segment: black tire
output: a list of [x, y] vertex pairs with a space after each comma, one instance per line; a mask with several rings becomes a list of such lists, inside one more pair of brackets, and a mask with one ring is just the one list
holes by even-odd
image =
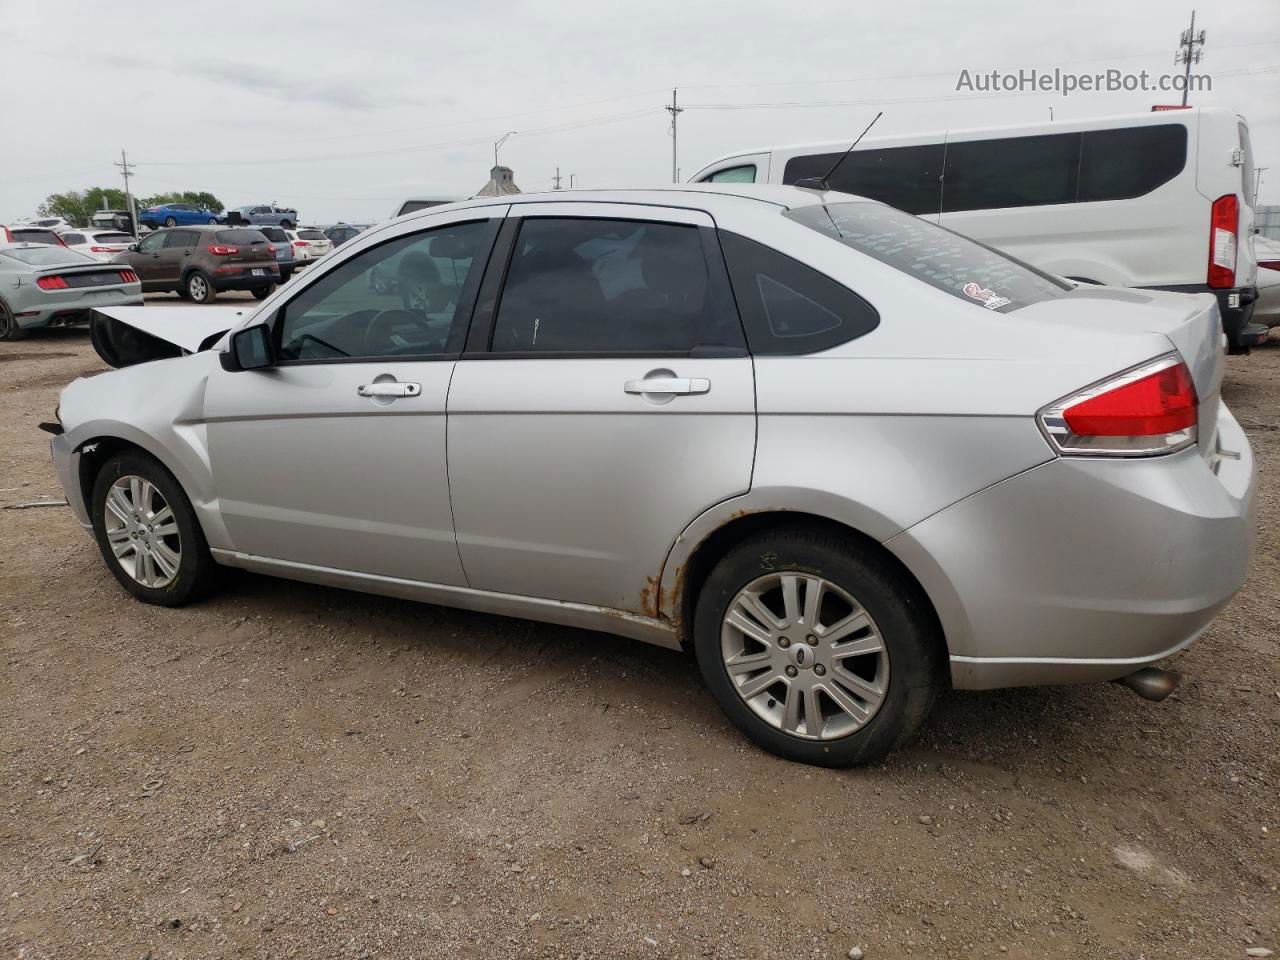
[[4, 301], [0, 299], [0, 341], [10, 341], [22, 339], [26, 336], [26, 331], [19, 326], [13, 312]]
[[254, 288], [250, 291], [255, 300], [265, 300], [274, 290], [276, 285], [272, 284], [264, 287], [258, 287]]
[[169, 216], [164, 219], [164, 226], [169, 227], [173, 227], [177, 225], [176, 217]]
[[[166, 468], [151, 456], [140, 451], [130, 451], [111, 457], [103, 466], [95, 480], [92, 493], [91, 512], [94, 534], [105, 562], [122, 586], [136, 598], [148, 603], [171, 607], [181, 606], [205, 596], [215, 586], [216, 566], [189, 500], [179, 484]], [[179, 557], [176, 572], [168, 583], [161, 586], [147, 586], [135, 579], [115, 555], [107, 535], [107, 500], [111, 487], [117, 480], [130, 476], [139, 477], [152, 483], [171, 510], [178, 529]]]
[[212, 280], [203, 270], [191, 270], [183, 280], [183, 286], [189, 299], [198, 304], [206, 304], [214, 301], [217, 293]]
[[215, 217], [209, 217], [206, 222], [209, 225], [216, 225], [217, 221]]
[[280, 227], [284, 229], [293, 229], [295, 225], [291, 220], [285, 219], [280, 222]]
[[[874, 762], [909, 742], [919, 730], [946, 678], [945, 646], [934, 616], [918, 586], [872, 547], [819, 528], [799, 526], [756, 534], [729, 551], [714, 567], [698, 596], [694, 619], [694, 651], [704, 680], [730, 720], [759, 746], [786, 759], [828, 767], [847, 767]], [[864, 724], [845, 736], [828, 740], [808, 739], [788, 732], [760, 717], [740, 696], [726, 669], [721, 651], [722, 622], [729, 605], [743, 588], [767, 573], [792, 570], [821, 576], [854, 597], [876, 624], [889, 663], [888, 684], [878, 710]]]

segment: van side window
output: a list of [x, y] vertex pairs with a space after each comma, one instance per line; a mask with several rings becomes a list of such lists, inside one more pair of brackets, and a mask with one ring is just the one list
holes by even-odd
[[1181, 124], [1160, 125], [1084, 132], [1081, 151], [1078, 202], [1086, 202], [1128, 199], [1144, 195], [1176, 177], [1185, 168], [1187, 153], [1187, 128]]
[[[939, 211], [940, 185], [944, 152], [943, 143], [918, 146], [856, 150], [845, 159], [829, 182], [833, 190], [855, 194], [880, 201], [912, 214], [935, 214]], [[786, 164], [783, 180], [784, 184], [793, 184], [799, 179], [824, 176], [840, 157], [840, 152], [792, 157]]]
[[737, 234], [721, 230], [719, 236], [751, 351], [757, 355], [797, 355], [821, 351], [864, 335], [879, 325], [879, 314], [867, 301], [829, 277], [771, 248]]
[[1075, 199], [1080, 146], [1078, 133], [1062, 134], [947, 143], [945, 175], [942, 191], [942, 213], [949, 212], [1072, 203]]
[[758, 170], [754, 164], [745, 164], [716, 171], [708, 176], [703, 178], [701, 182], [740, 183], [755, 183]]

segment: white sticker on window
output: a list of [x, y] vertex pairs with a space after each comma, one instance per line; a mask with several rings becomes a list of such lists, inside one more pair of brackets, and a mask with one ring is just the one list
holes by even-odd
[[993, 291], [974, 282], [964, 284], [963, 292], [968, 296], [983, 303], [987, 309], [996, 309], [1011, 303], [1010, 299], [998, 296]]

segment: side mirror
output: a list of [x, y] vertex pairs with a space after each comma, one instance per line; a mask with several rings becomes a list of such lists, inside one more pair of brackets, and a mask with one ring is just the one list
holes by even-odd
[[271, 330], [267, 324], [255, 324], [232, 333], [228, 350], [219, 355], [223, 369], [232, 372], [269, 368], [274, 365]]
[[139, 243], [134, 243], [129, 245], [128, 250], [131, 252], [139, 252]]

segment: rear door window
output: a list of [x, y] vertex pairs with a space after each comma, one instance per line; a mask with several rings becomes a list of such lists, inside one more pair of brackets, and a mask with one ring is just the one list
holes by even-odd
[[1029, 304], [1066, 295], [1072, 286], [959, 234], [880, 204], [862, 202], [809, 206], [786, 212], [784, 216], [966, 302], [1006, 314]]
[[185, 230], [169, 230], [165, 236], [165, 242], [164, 246], [168, 249], [179, 248], [186, 248], [195, 247], [198, 235], [195, 231]]
[[742, 349], [741, 328], [722, 282], [709, 268], [700, 227], [626, 219], [526, 218], [521, 222], [496, 315], [491, 346], [492, 352], [548, 354], [557, 353], [681, 355], [701, 345]]
[[1081, 134], [1073, 133], [947, 143], [945, 177], [942, 191], [942, 213], [1070, 203], [1075, 201]]
[[821, 351], [868, 333], [880, 324], [878, 313], [867, 301], [829, 277], [767, 246], [728, 231], [720, 231], [720, 238], [751, 352], [758, 355], [791, 355]]

